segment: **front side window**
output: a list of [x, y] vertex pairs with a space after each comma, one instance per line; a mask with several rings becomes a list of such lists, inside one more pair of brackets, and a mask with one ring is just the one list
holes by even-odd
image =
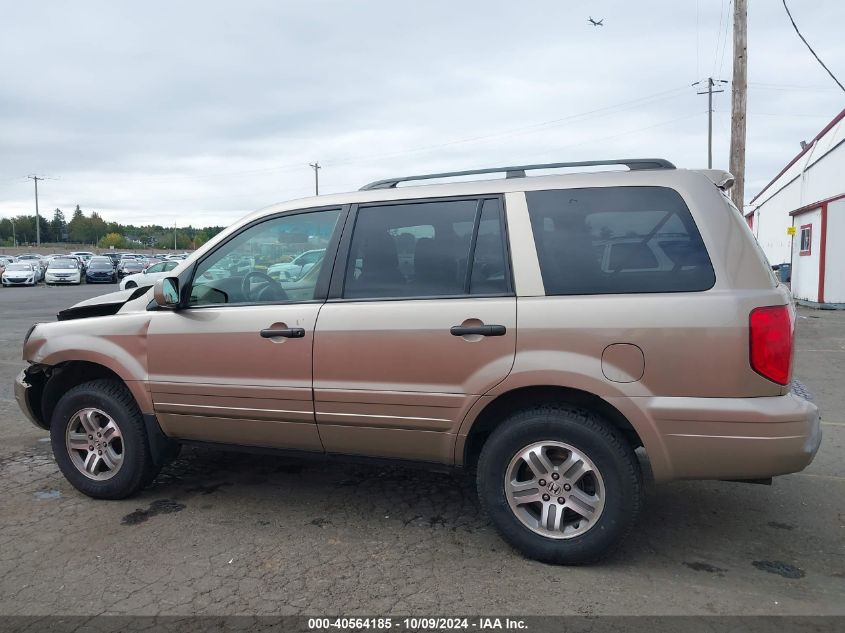
[[363, 207], [359, 209], [352, 237], [344, 287], [344, 298], [361, 299], [462, 296], [469, 294], [503, 294], [509, 289], [505, 263], [505, 253], [499, 204], [497, 199], [483, 200], [461, 200], [421, 202]]
[[715, 282], [715, 276], [705, 245], [685, 203], [676, 191], [662, 187], [607, 187], [525, 192], [546, 295], [610, 294], [660, 292], [701, 291], [711, 288]]
[[[298, 302], [313, 300], [319, 273], [323, 264], [322, 255], [306, 267], [294, 263], [304, 252], [315, 251], [324, 254], [340, 214], [340, 210], [326, 210], [277, 217], [249, 227], [225, 243], [198, 264], [190, 291], [189, 305]], [[170, 262], [175, 267], [179, 262]]]

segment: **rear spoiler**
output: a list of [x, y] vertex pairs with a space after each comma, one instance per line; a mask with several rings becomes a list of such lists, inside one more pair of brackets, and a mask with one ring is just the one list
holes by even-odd
[[732, 187], [735, 181], [734, 176], [729, 172], [723, 170], [713, 169], [703, 169], [699, 170], [695, 170], [704, 175], [716, 185], [721, 191], [726, 191]]

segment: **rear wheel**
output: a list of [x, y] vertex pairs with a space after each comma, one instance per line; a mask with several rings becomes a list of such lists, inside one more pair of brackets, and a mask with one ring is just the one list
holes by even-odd
[[505, 540], [531, 558], [554, 564], [582, 564], [596, 561], [611, 553], [632, 529], [641, 505], [642, 490], [640, 470], [635, 454], [616, 429], [591, 412], [564, 405], [549, 405], [519, 412], [509, 417], [493, 432], [483, 447], [478, 466], [477, 483], [480, 499], [490, 518]]
[[63, 474], [76, 489], [90, 497], [102, 499], [120, 499], [131, 495], [153, 480], [159, 469], [154, 466], [141, 414], [133, 398], [124, 385], [113, 380], [95, 380], [72, 388], [58, 402], [53, 413], [50, 430], [53, 453]]

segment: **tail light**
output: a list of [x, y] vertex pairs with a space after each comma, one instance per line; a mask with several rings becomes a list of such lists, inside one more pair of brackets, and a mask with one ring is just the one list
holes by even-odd
[[791, 314], [788, 305], [762, 307], [752, 310], [750, 314], [750, 363], [755, 372], [778, 384], [785, 385], [789, 383], [792, 359], [794, 328]]

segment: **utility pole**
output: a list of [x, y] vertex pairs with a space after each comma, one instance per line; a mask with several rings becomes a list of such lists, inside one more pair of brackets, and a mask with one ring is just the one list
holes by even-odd
[[9, 218], [12, 226], [13, 234], [13, 246], [16, 247], [17, 245], [16, 236], [15, 223], [13, 218]]
[[319, 197], [319, 179], [318, 170], [322, 168], [317, 161], [313, 163], [309, 163], [309, 166], [314, 169], [315, 179], [315, 195]]
[[[716, 90], [713, 89], [716, 84], [724, 84], [728, 82], [725, 80], [715, 80], [711, 77], [708, 77], [707, 82], [707, 90], [698, 92], [699, 95], [704, 94], [708, 94], [708, 169], [712, 168], [712, 132], [713, 98], [713, 94], [724, 92], [722, 89]], [[701, 84], [701, 80], [691, 84], [694, 86]]]
[[44, 180], [44, 178], [36, 175], [29, 175], [28, 178], [34, 180], [35, 190], [35, 199], [36, 221], [36, 246], [40, 248], [40, 219], [38, 203], [38, 180]]
[[174, 251], [176, 251], [177, 247], [177, 234], [176, 223], [174, 220]]
[[732, 91], [730, 160], [729, 169], [736, 180], [730, 191], [731, 197], [736, 207], [743, 213], [744, 193], [747, 92], [747, 0], [734, 0], [734, 11], [733, 49], [734, 53]]

